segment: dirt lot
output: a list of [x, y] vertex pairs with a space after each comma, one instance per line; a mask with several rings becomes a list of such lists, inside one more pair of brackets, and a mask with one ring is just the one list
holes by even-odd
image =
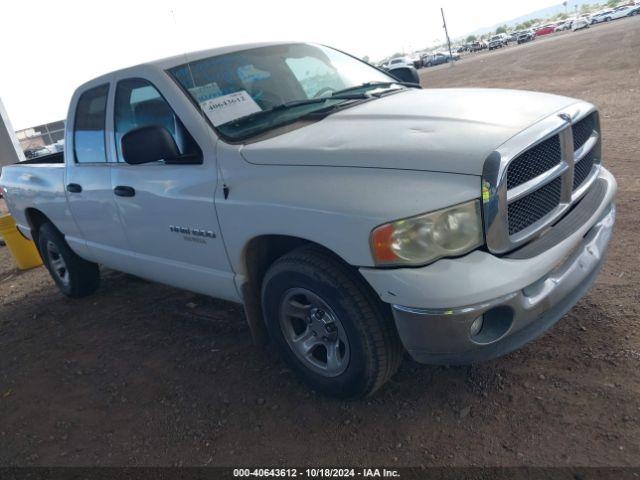
[[371, 400], [344, 402], [315, 396], [296, 380], [271, 350], [253, 347], [239, 307], [111, 272], [105, 274], [102, 288], [91, 298], [73, 302], [59, 294], [43, 268], [20, 273], [13, 266], [6, 248], [0, 248], [0, 465], [382, 465], [640, 465], [640, 330], [638, 326], [640, 274], [638, 252], [640, 185], [638, 176], [640, 101], [640, 23], [639, 17], [465, 59], [454, 66], [421, 71], [426, 87], [483, 86], [539, 90], [584, 98], [598, 105], [602, 113], [605, 161], [620, 181], [618, 224], [608, 261], [594, 288], [550, 333], [514, 354], [486, 364], [457, 368], [421, 366], [407, 359], [392, 382]]

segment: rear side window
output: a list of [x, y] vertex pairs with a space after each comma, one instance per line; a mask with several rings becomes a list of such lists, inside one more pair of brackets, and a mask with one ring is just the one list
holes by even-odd
[[147, 126], [160, 126], [166, 129], [174, 139], [181, 154], [197, 155], [201, 159], [202, 153], [192, 136], [191, 136], [173, 110], [155, 87], [147, 81], [139, 78], [120, 81], [117, 86], [115, 100], [115, 134], [118, 162], [124, 162], [122, 155], [122, 138], [125, 134], [134, 129]]
[[109, 85], [103, 85], [86, 91], [79, 98], [75, 116], [74, 133], [74, 145], [76, 162], [81, 163], [106, 163], [105, 142], [105, 115]]

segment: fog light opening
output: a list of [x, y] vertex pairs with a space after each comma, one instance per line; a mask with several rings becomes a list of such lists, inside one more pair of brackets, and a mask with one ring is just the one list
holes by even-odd
[[483, 325], [483, 316], [481, 315], [475, 319], [471, 324], [469, 333], [472, 338], [479, 334], [481, 332]]
[[[470, 327], [470, 337], [473, 342], [484, 345], [498, 341], [510, 330], [513, 322], [514, 312], [509, 306], [497, 306], [483, 313], [483, 315], [474, 319]], [[475, 328], [478, 331], [474, 334]]]

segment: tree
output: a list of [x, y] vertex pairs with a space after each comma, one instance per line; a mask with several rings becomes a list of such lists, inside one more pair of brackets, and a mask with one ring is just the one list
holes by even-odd
[[496, 34], [506, 33], [507, 31], [507, 25], [502, 25], [496, 29]]
[[470, 35], [466, 38], [466, 42], [468, 43], [472, 43], [476, 41], [477, 39], [478, 38], [474, 35]]
[[617, 6], [618, 0], [609, 0], [606, 5], [610, 8], [615, 8], [613, 7]]

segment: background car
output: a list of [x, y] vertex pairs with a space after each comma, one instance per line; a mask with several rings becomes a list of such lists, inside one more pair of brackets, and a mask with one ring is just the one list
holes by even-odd
[[507, 35], [505, 34], [499, 34], [490, 38], [489, 42], [488, 43], [488, 49], [491, 50], [499, 48], [501, 48], [507, 45]]
[[429, 67], [446, 63], [448, 63], [453, 60], [454, 61], [458, 61], [461, 57], [456, 53], [450, 55], [447, 51], [446, 53], [440, 52], [435, 53], [422, 56], [421, 61], [421, 67]]
[[571, 26], [572, 31], [576, 31], [587, 28], [590, 26], [590, 22], [588, 19], [584, 18], [578, 18], [573, 21], [572, 28]]
[[483, 50], [488, 48], [488, 43], [482, 40], [480, 41], [474, 42], [472, 45], [473, 50], [471, 51], [478, 51]]
[[543, 26], [536, 30], [535, 33], [536, 36], [541, 36], [550, 34], [555, 32], [555, 25], [551, 24], [550, 24]]
[[441, 53], [440, 51], [440, 53], [446, 56], [451, 62], [451, 60], [456, 61], [460, 60], [463, 57], [457, 53], [453, 53], [451, 54], [448, 52]]
[[406, 57], [398, 57], [392, 59], [386, 64], [384, 68], [388, 69], [404, 67], [414, 67], [413, 61], [410, 58]]
[[590, 18], [591, 24], [595, 24], [610, 20], [610, 17], [606, 17], [609, 15], [614, 11], [610, 9], [606, 9], [608, 10], [603, 10], [592, 14]]
[[532, 31], [528, 30], [524, 30], [518, 35], [517, 42], [519, 44], [525, 43], [531, 41], [535, 39], [535, 35]]

